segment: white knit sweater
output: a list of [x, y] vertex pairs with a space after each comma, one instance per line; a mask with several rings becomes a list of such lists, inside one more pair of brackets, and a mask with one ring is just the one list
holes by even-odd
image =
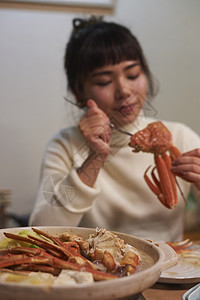
[[[133, 153], [131, 148], [128, 145], [130, 137], [113, 131], [111, 148], [111, 152], [99, 174], [94, 187], [89, 187], [82, 182], [77, 174], [76, 169], [80, 166], [87, 156], [88, 148], [86, 143], [78, 128], [73, 127], [62, 130], [53, 137], [48, 144], [42, 165], [41, 177], [38, 192], [36, 203], [30, 219], [30, 225], [60, 225], [73, 226], [96, 227], [104, 228], [127, 233], [144, 238], [173, 241], [181, 239], [183, 231], [184, 202], [180, 195], [178, 205], [173, 209], [168, 209], [163, 206], [152, 192], [147, 186], [143, 178], [143, 174], [148, 166], [153, 164], [153, 155], [149, 153]], [[168, 129], [172, 132], [174, 144], [183, 152], [200, 147], [200, 140], [199, 136], [186, 126], [180, 123], [168, 122], [164, 122]], [[136, 122], [125, 128], [133, 133], [155, 120], [139, 116]], [[187, 197], [191, 185], [180, 179], [178, 179], [185, 197]]]

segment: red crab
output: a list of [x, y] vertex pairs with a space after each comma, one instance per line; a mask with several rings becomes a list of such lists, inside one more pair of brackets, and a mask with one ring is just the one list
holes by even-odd
[[[151, 173], [152, 181], [150, 179], [147, 174], [150, 166], [146, 169], [144, 176], [146, 182], [151, 190], [155, 193], [162, 204], [168, 208], [172, 208], [175, 207], [178, 201], [177, 190], [176, 186], [177, 184], [174, 174], [171, 171], [171, 164], [172, 160], [176, 159], [181, 153], [172, 143], [172, 134], [160, 120], [155, 122], [151, 123], [144, 129], [137, 132], [133, 135], [131, 137], [129, 145], [133, 148], [133, 152], [149, 152], [154, 154], [155, 167], [153, 169]], [[158, 174], [158, 178], [156, 177], [155, 172], [155, 168]]]

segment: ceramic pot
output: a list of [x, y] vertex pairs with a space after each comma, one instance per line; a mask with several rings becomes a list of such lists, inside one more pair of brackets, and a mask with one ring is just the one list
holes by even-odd
[[[132, 245], [145, 255], [143, 257], [149, 257], [152, 261], [151, 266], [130, 276], [112, 280], [97, 282], [90, 284], [84, 284], [68, 286], [55, 286], [50, 287], [29, 285], [25, 283], [4, 283], [0, 282], [0, 291], [1, 299], [8, 300], [14, 300], [18, 299], [23, 300], [57, 300], [55, 299], [64, 300], [94, 300], [127, 299], [131, 299], [133, 300], [138, 299], [139, 295], [146, 289], [152, 286], [159, 278], [162, 271], [177, 263], [178, 258], [174, 250], [164, 242], [159, 241], [150, 241], [142, 239], [122, 233], [114, 232], [128, 244]], [[53, 235], [60, 234], [67, 231], [87, 239], [90, 234], [95, 232], [96, 229], [76, 227], [65, 227], [46, 226], [42, 227], [36, 227]], [[4, 237], [3, 232], [9, 232], [16, 233], [24, 229], [30, 229], [29, 227], [19, 228], [0, 229], [0, 240]]]

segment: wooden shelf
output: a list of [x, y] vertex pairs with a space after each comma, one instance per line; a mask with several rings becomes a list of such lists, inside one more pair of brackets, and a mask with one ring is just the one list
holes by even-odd
[[4, 1], [0, 0], [0, 8], [10, 9], [31, 10], [49, 11], [68, 12], [82, 13], [97, 14], [102, 14], [100, 15], [109, 14], [113, 14], [114, 12], [114, 7], [100, 7], [88, 6], [84, 6], [61, 4], [54, 4], [36, 3], [32, 3], [16, 1], [12, 2]]

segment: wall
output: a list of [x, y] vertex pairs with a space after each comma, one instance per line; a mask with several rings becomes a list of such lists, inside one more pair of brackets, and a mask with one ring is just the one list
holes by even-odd
[[[66, 82], [63, 70], [63, 59], [65, 44], [71, 30], [71, 21], [73, 17], [84, 15], [77, 12], [14, 9], [0, 8], [0, 100], [1, 104], [0, 115], [0, 135], [1, 139], [0, 156], [0, 188], [12, 188], [12, 204], [8, 209], [19, 214], [29, 213], [33, 207], [39, 175], [40, 166], [46, 142], [60, 128], [73, 124], [73, 115], [77, 121], [77, 110], [64, 102], [63, 97], [66, 93]], [[199, 38], [200, 20], [199, 16], [200, 6], [200, 0], [117, 0], [114, 15], [105, 15], [105, 19], [117, 21], [129, 27], [138, 37], [143, 47], [152, 70], [159, 82], [160, 92], [152, 104], [159, 118], [182, 121], [187, 124], [195, 130], [200, 133], [199, 111], [200, 103], [200, 86], [199, 82], [200, 66], [200, 42]]]

